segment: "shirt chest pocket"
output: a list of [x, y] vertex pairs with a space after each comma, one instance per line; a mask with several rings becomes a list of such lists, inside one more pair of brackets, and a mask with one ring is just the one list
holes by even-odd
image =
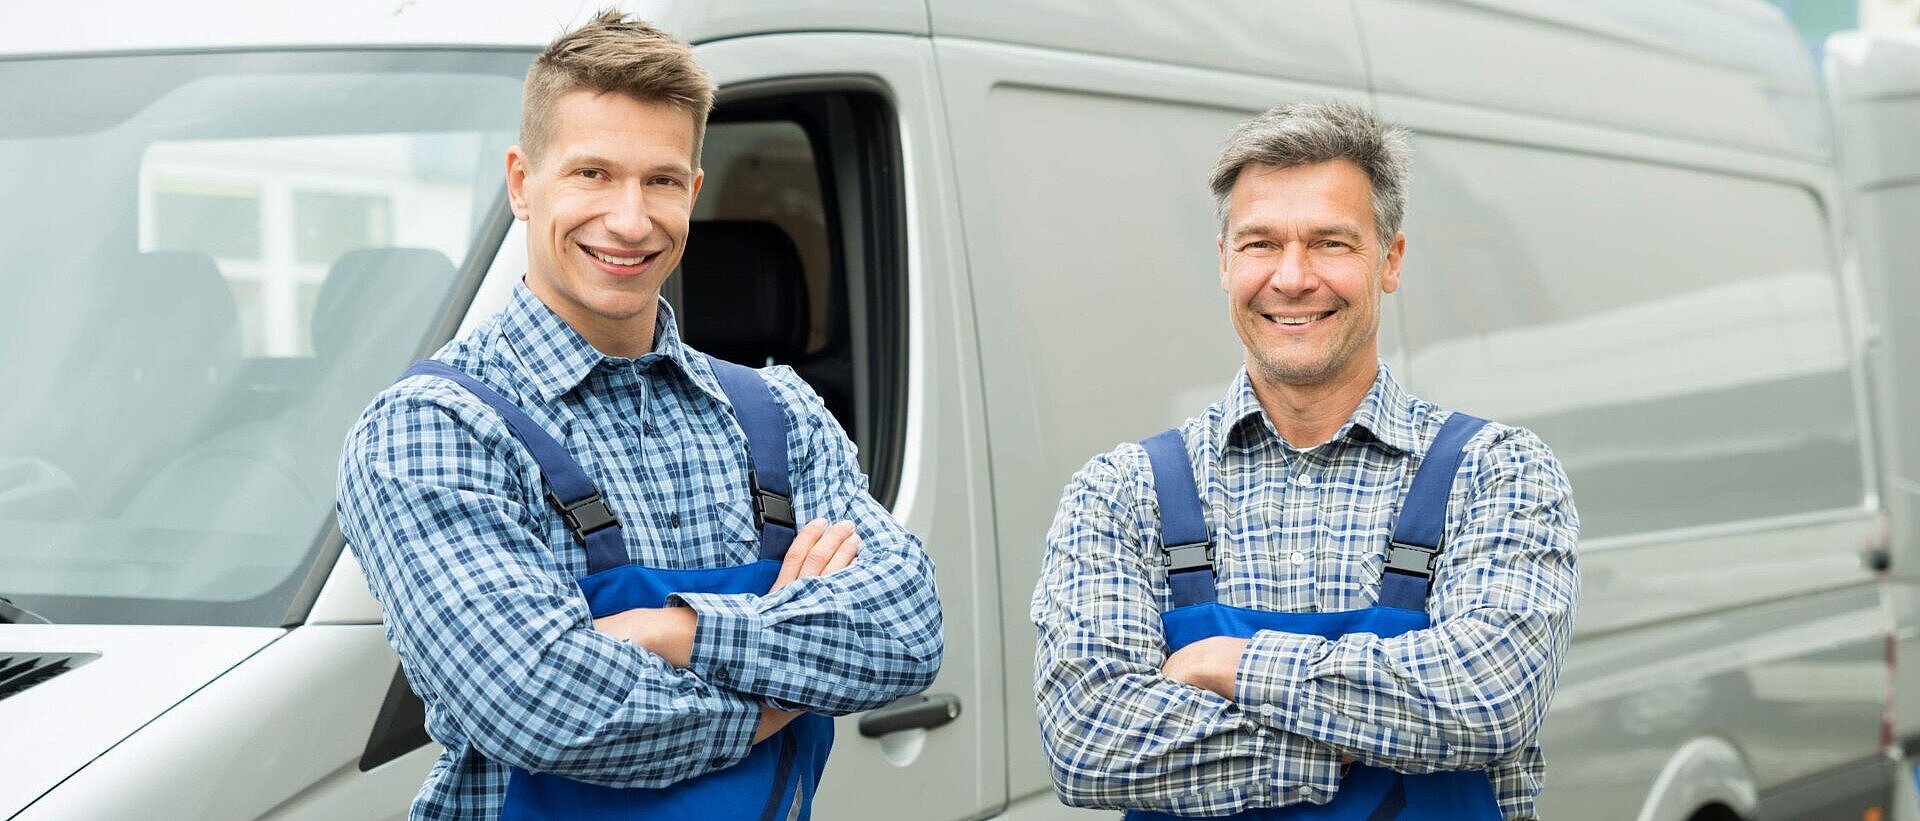
[[[645, 566], [665, 568], [694, 568], [742, 564], [757, 558], [759, 533], [751, 503], [746, 456], [718, 443], [662, 437], [654, 441], [582, 442], [598, 458], [587, 469], [621, 523], [630, 559]], [[571, 539], [562, 522], [556, 522], [558, 534]]]
[[757, 558], [760, 533], [756, 523], [747, 481], [742, 475], [735, 481], [722, 483], [724, 487], [711, 487], [708, 492], [679, 500], [678, 516], [682, 522], [682, 537], [705, 543], [735, 545], [734, 557], [742, 562]]

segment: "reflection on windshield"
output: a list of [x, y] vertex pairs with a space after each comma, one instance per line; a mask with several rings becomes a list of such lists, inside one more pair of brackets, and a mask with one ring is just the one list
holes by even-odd
[[155, 56], [10, 62], [0, 74], [0, 95], [11, 115], [0, 126], [0, 181], [13, 188], [0, 210], [0, 380], [14, 400], [0, 404], [0, 578], [15, 603], [57, 622], [279, 624], [329, 532], [339, 443], [366, 402], [425, 350], [459, 289], [457, 270], [476, 249], [490, 253], [493, 238], [477, 236], [499, 208], [501, 159], [516, 130], [523, 55], [367, 52]]

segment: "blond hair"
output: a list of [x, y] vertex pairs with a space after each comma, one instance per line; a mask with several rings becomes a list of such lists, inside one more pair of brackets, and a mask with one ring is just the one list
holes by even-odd
[[529, 157], [538, 157], [553, 131], [553, 110], [559, 98], [569, 92], [583, 89], [601, 93], [620, 93], [643, 102], [658, 103], [688, 112], [694, 121], [693, 165], [697, 168], [707, 117], [713, 106], [715, 87], [710, 75], [695, 61], [690, 47], [643, 20], [606, 8], [584, 25], [555, 39], [531, 65], [524, 84], [520, 144]]

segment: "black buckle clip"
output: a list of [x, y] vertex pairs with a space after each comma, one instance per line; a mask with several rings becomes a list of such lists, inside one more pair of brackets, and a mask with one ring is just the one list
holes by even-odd
[[1429, 548], [1391, 541], [1385, 565], [1385, 570], [1423, 577], [1431, 577], [1439, 552], [1438, 548]]
[[584, 542], [589, 534], [605, 528], [619, 526], [619, 521], [605, 502], [601, 494], [596, 492], [585, 498], [568, 504], [549, 491], [548, 498], [560, 511], [567, 524], [577, 538]]
[[790, 497], [763, 489], [758, 482], [757, 472], [749, 472], [749, 479], [756, 525], [763, 525], [769, 523], [783, 526], [789, 529], [797, 529], [794, 511]]
[[1168, 574], [1212, 567], [1213, 551], [1211, 545], [1205, 542], [1170, 546], [1163, 547], [1162, 564], [1168, 568]]

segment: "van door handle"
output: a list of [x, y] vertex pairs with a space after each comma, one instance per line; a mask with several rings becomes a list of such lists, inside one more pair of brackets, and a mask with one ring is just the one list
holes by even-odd
[[859, 720], [858, 729], [862, 736], [875, 738], [891, 733], [912, 728], [933, 729], [953, 721], [961, 713], [961, 701], [957, 695], [941, 693], [935, 694], [914, 696], [868, 712]]

